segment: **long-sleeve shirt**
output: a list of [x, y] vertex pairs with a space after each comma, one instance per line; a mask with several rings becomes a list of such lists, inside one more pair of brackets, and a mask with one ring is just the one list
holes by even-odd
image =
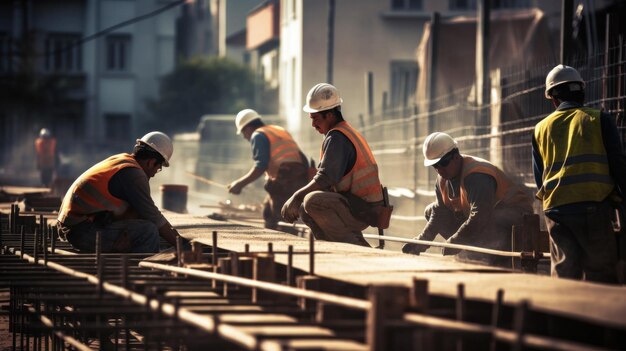
[[[458, 222], [462, 222], [456, 231], [451, 237], [449, 241], [453, 242], [461, 238], [465, 238], [474, 233], [480, 233], [482, 229], [487, 227], [488, 223], [493, 220], [493, 214], [496, 195], [497, 182], [492, 176], [482, 173], [473, 173], [465, 177], [465, 188], [467, 192], [467, 199], [471, 206], [469, 216], [463, 220], [463, 218], [457, 218]], [[443, 228], [447, 228], [451, 225], [450, 220], [455, 215], [452, 210], [445, 206], [442, 199], [442, 193], [437, 182], [435, 190], [437, 205], [434, 209], [427, 224], [419, 238], [423, 240], [433, 240], [437, 234], [441, 232]], [[460, 177], [445, 182], [451, 196], [459, 196], [460, 188]]]
[[252, 150], [252, 157], [255, 163], [255, 167], [264, 171], [268, 168], [270, 159], [270, 145], [269, 140], [265, 134], [260, 132], [254, 132], [251, 137], [250, 141]]
[[[611, 175], [622, 194], [626, 196], [626, 156], [622, 150], [622, 145], [617, 128], [614, 121], [608, 113], [601, 113], [600, 121], [601, 123], [601, 130], [603, 142], [607, 155], [609, 166], [609, 170]], [[540, 154], [534, 135], [532, 136], [532, 154], [533, 172], [536, 185], [538, 189], [542, 187], [544, 169], [543, 164], [543, 160]], [[551, 209], [547, 212], [572, 213], [584, 212], [589, 202], [570, 204]], [[557, 111], [560, 111], [583, 107], [579, 103], [565, 101], [558, 106]]]
[[313, 179], [324, 189], [328, 189], [340, 182], [341, 178], [347, 174], [353, 167], [356, 161], [356, 149], [350, 140], [341, 132], [334, 130], [328, 133], [322, 145], [322, 148], [324, 156], [320, 161], [317, 172]]
[[112, 176], [109, 182], [108, 187], [109, 192], [114, 196], [123, 200], [129, 203], [130, 207], [136, 211], [141, 219], [144, 219], [154, 223], [159, 228], [164, 225], [167, 221], [166, 219], [156, 206], [150, 195], [149, 179], [142, 169], [131, 167], [127, 167], [122, 169]]

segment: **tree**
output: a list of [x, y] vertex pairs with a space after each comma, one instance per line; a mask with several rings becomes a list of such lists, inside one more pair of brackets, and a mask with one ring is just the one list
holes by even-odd
[[240, 110], [246, 108], [254, 108], [255, 77], [252, 71], [246, 67], [223, 58], [196, 58], [185, 62], [180, 65], [171, 73], [161, 79], [159, 90], [159, 99], [148, 103], [154, 118], [152, 124], [159, 129], [173, 132], [194, 129], [203, 114], [235, 114]]

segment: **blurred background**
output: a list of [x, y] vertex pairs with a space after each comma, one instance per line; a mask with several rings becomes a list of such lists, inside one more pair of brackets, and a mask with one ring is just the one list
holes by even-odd
[[[318, 161], [321, 136], [312, 127], [302, 108], [307, 91], [318, 82], [331, 82], [342, 92], [344, 117], [365, 135], [379, 164], [382, 182], [388, 187], [395, 210], [390, 232], [408, 236], [421, 230], [423, 207], [433, 200], [435, 172], [423, 166], [421, 143], [429, 133], [443, 130], [459, 140], [461, 151], [491, 160], [532, 192], [534, 188], [530, 158], [530, 138], [534, 125], [554, 108], [543, 96], [545, 75], [555, 64], [564, 63], [576, 67], [587, 82], [587, 102], [612, 113], [623, 135], [626, 1], [591, 0], [185, 0], [0, 0], [0, 184], [37, 186], [39, 181], [33, 144], [41, 128], [48, 128], [57, 140], [59, 159], [54, 180], [60, 194], [86, 168], [114, 153], [131, 151], [135, 140], [150, 130], [160, 130], [175, 138], [175, 151], [170, 166], [150, 182], [158, 203], [159, 184], [188, 184], [190, 213], [229, 197], [222, 187], [208, 185], [189, 173], [226, 185], [252, 167], [249, 143], [235, 134], [234, 115], [243, 108], [254, 108], [269, 122], [285, 126], [308, 155]], [[264, 196], [261, 180], [231, 200], [235, 203], [259, 203]]]

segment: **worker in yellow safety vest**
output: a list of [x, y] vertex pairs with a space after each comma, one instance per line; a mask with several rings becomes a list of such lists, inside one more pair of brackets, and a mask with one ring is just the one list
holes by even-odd
[[286, 221], [293, 222], [299, 217], [310, 227], [316, 239], [350, 243], [370, 247], [369, 243], [363, 238], [362, 230], [371, 225], [384, 228], [388, 226], [392, 207], [385, 206], [377, 164], [369, 147], [363, 136], [344, 119], [341, 110], [342, 100], [336, 87], [326, 83], [318, 83], [308, 92], [306, 105], [302, 109], [309, 114], [312, 125], [324, 138], [321, 149], [320, 162], [313, 180], [297, 191], [285, 204], [282, 209], [282, 214]]
[[551, 101], [556, 110], [536, 125], [532, 141], [534, 178], [538, 189], [536, 197], [542, 201], [551, 243], [551, 274], [558, 277], [613, 283], [617, 280], [616, 266], [618, 261], [616, 239], [612, 224], [615, 206], [621, 201], [620, 192], [626, 190], [626, 160], [614, 120], [608, 114], [583, 105], [585, 97], [585, 83], [577, 69], [564, 65], [557, 65], [546, 76], [545, 97]]
[[58, 225], [60, 233], [74, 248], [84, 252], [94, 252], [98, 231], [101, 235], [101, 252], [134, 253], [159, 251], [159, 236], [172, 245], [176, 245], [176, 239], [179, 235], [155, 205], [150, 195], [149, 180], [164, 167], [168, 167], [173, 151], [173, 144], [166, 134], [154, 131], [137, 140], [132, 154], [125, 153], [114, 155], [94, 165], [77, 178], [64, 197], [58, 216]]
[[282, 127], [275, 125], [265, 125], [261, 117], [254, 109], [244, 109], [238, 113], [235, 119], [236, 133], [241, 135], [251, 143], [254, 164], [248, 172], [240, 178], [227, 185], [228, 191], [233, 194], [239, 194], [244, 187], [257, 179], [265, 172], [266, 180], [264, 187], [268, 194], [264, 201], [263, 215], [265, 228], [276, 229], [281, 218], [280, 210], [285, 202], [295, 191], [303, 186], [309, 179], [309, 173], [310, 163], [289, 133]]
[[[426, 138], [423, 145], [424, 165], [433, 167], [438, 174], [435, 186], [436, 201], [425, 208], [427, 223], [421, 234], [414, 239], [421, 240], [433, 240], [439, 233], [448, 243], [469, 245], [502, 250], [510, 250], [512, 225], [522, 225], [523, 215], [532, 213], [532, 199], [520, 186], [516, 184], [500, 169], [488, 161], [477, 157], [460, 153], [456, 140], [446, 133], [434, 132]], [[502, 265], [510, 265], [510, 259], [503, 259], [468, 252], [463, 254], [470, 259], [477, 259], [489, 264]], [[418, 254], [426, 250], [428, 246], [413, 243], [404, 245], [402, 252], [407, 253]], [[444, 254], [457, 254], [458, 250], [444, 249]]]

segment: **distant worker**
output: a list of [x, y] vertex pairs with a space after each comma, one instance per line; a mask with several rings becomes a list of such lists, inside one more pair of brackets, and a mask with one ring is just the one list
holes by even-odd
[[52, 183], [53, 175], [55, 171], [57, 160], [56, 138], [53, 137], [49, 129], [43, 127], [40, 131], [39, 136], [35, 141], [35, 148], [37, 156], [37, 167], [40, 173], [41, 184], [46, 187], [50, 187]]
[[[511, 231], [513, 225], [522, 225], [523, 215], [532, 213], [531, 198], [497, 167], [488, 161], [474, 156], [460, 154], [457, 142], [446, 133], [434, 132], [426, 138], [423, 145], [424, 165], [433, 167], [438, 174], [435, 186], [436, 201], [425, 208], [427, 223], [421, 234], [414, 239], [431, 241], [440, 233], [448, 243], [469, 245], [492, 249], [511, 250]], [[426, 250], [428, 246], [416, 244], [405, 244], [401, 250], [405, 253], [418, 254]], [[466, 257], [484, 260], [491, 264], [500, 265], [505, 263], [503, 259], [468, 253]], [[444, 254], [456, 254], [458, 250], [444, 249]]]
[[535, 180], [538, 189], [537, 198], [542, 200], [551, 243], [551, 272], [553, 276], [567, 278], [613, 283], [617, 280], [616, 266], [618, 262], [616, 240], [611, 223], [615, 205], [621, 202], [620, 195], [626, 188], [626, 160], [615, 123], [609, 115], [598, 110], [583, 106], [585, 97], [585, 83], [578, 71], [569, 66], [557, 65], [548, 73], [546, 80], [545, 97], [551, 100], [556, 110], [536, 125], [532, 142], [533, 168]]
[[299, 217], [310, 227], [315, 238], [321, 240], [350, 243], [369, 247], [368, 242], [363, 238], [362, 231], [370, 225], [387, 228], [392, 207], [384, 207], [383, 195], [376, 162], [365, 138], [345, 120], [341, 112], [342, 100], [336, 87], [326, 83], [316, 84], [308, 93], [306, 105], [302, 109], [309, 114], [313, 127], [324, 136], [317, 173], [311, 181], [296, 192], [285, 204], [282, 209], [282, 214], [286, 221], [293, 222]]
[[60, 231], [74, 248], [86, 252], [94, 252], [96, 243], [96, 233], [101, 232], [101, 252], [130, 253], [159, 252], [159, 235], [172, 245], [176, 245], [176, 237], [180, 235], [170, 224], [155, 205], [150, 195], [149, 179], [161, 170], [163, 166], [168, 167], [173, 151], [172, 140], [162, 132], [155, 131], [147, 134], [137, 141], [131, 154], [124, 153], [111, 156], [93, 166], [76, 179], [64, 197], [58, 217], [58, 224]]
[[309, 178], [308, 172], [309, 162], [292, 137], [284, 128], [274, 125], [265, 125], [260, 116], [254, 109], [244, 109], [237, 114], [235, 121], [237, 135], [242, 134], [244, 138], [250, 142], [252, 149], [252, 157], [255, 163], [248, 172], [240, 178], [230, 183], [227, 187], [228, 191], [233, 194], [239, 194], [243, 188], [257, 179], [264, 173], [266, 174], [266, 182], [264, 187], [268, 194], [264, 201], [263, 215], [265, 228], [276, 229], [281, 218], [280, 210], [287, 199], [298, 189], [308, 182]]

